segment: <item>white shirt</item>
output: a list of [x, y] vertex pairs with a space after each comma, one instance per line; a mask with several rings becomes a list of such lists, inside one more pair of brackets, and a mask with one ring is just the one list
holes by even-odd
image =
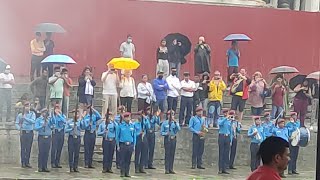
[[3, 81], [7, 82], [15, 79], [14, 78], [14, 77], [12, 73], [4, 74], [6, 73], [1, 73], [0, 76], [0, 80], [1, 78], [0, 83], [0, 88], [5, 89], [12, 89], [12, 85], [10, 84], [3, 83]]
[[193, 97], [194, 92], [187, 92], [182, 89], [183, 88], [191, 88], [195, 89], [196, 87], [194, 81], [190, 80], [189, 79], [187, 83], [185, 80], [182, 80], [181, 83], [181, 96], [188, 97]]
[[[107, 74], [107, 72], [103, 72], [105, 73], [102, 73], [101, 81], [103, 81], [103, 90], [102, 94], [105, 95], [117, 95], [117, 74], [113, 73], [114, 74]], [[104, 82], [103, 79], [106, 75], [107, 76], [105, 80]]]
[[87, 79], [85, 89], [85, 94], [88, 95], [93, 95], [93, 91], [94, 89], [91, 83], [90, 79]]
[[169, 88], [167, 96], [172, 97], [179, 97], [179, 92], [181, 88], [181, 86], [179, 78], [178, 78], [175, 76], [170, 75], [170, 76], [167, 77], [166, 80], [168, 84]]
[[122, 52], [122, 56], [126, 58], [134, 58], [133, 55], [133, 54], [135, 51], [135, 47], [133, 43], [131, 43], [123, 42], [120, 46], [120, 52]]
[[[139, 83], [137, 87], [138, 94], [138, 98], [142, 99], [146, 99], [146, 102], [149, 103], [151, 102], [151, 100], [155, 101], [155, 97], [153, 89], [151, 84], [147, 82], [145, 83], [147, 84], [143, 83]], [[151, 95], [148, 95], [149, 94]]]
[[136, 97], [137, 94], [135, 86], [135, 82], [133, 78], [131, 76], [129, 79], [127, 78], [122, 79], [119, 85], [120, 89], [121, 87], [120, 93], [120, 97]]

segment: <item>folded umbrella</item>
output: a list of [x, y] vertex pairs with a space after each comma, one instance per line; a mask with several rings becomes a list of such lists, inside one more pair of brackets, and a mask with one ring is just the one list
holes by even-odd
[[316, 72], [310, 73], [307, 77], [307, 78], [314, 79], [318, 80], [319, 82], [320, 78], [320, 71], [318, 71]]
[[302, 84], [306, 79], [308, 82], [308, 86], [311, 87], [312, 87], [312, 85], [316, 83], [316, 80], [314, 79], [310, 79], [306, 77], [308, 76], [304, 75], [297, 75], [290, 79], [289, 83], [289, 87], [291, 90], [295, 90], [294, 89], [297, 85]]
[[246, 35], [244, 34], [231, 34], [224, 38], [224, 41], [251, 41], [252, 39]]
[[168, 46], [172, 45], [174, 39], [175, 41], [175, 39], [179, 42], [181, 42], [181, 48], [182, 50], [181, 51], [184, 58], [187, 54], [189, 54], [191, 50], [191, 42], [188, 37], [182, 34], [178, 33], [170, 33], [172, 34], [168, 34], [164, 39], [165, 39], [167, 43], [167, 47]]
[[132, 70], [133, 70], [137, 69], [140, 65], [137, 61], [130, 58], [124, 58], [120, 57], [122, 58], [114, 58], [110, 61], [106, 65], [113, 64], [115, 69]]
[[64, 55], [51, 55], [45, 58], [45, 59], [40, 62], [43, 63], [47, 63], [62, 64], [76, 64], [76, 63], [70, 56]]
[[66, 31], [61, 25], [53, 23], [39, 23], [41, 24], [37, 24], [34, 29], [35, 32], [45, 32], [60, 33], [65, 33]]
[[268, 73], [271, 74], [276, 74], [280, 73], [285, 74], [292, 73], [296, 73], [300, 72], [294, 67], [286, 66], [280, 66], [278, 67], [272, 68], [270, 72]]

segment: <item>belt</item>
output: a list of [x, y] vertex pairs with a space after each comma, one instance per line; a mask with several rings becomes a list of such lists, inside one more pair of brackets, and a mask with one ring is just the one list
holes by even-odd
[[114, 138], [104, 138], [105, 141], [114, 141], [116, 139]]
[[25, 134], [32, 133], [34, 131], [30, 130], [22, 130], [22, 133]]
[[122, 144], [128, 145], [127, 146], [132, 144], [132, 142], [119, 142]]
[[41, 137], [45, 139], [47, 139], [52, 136], [42, 135], [38, 135]]
[[219, 134], [219, 136], [228, 137], [230, 135], [228, 134]]
[[176, 139], [176, 136], [170, 136], [170, 139]]

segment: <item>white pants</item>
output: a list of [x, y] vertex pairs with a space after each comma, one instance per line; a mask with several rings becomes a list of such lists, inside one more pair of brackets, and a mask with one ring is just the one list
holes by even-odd
[[168, 60], [159, 59], [157, 65], [156, 72], [156, 76], [159, 71], [165, 72], [164, 73], [164, 78], [168, 77], [170, 72], [169, 69], [169, 64]]
[[117, 113], [117, 95], [109, 95], [103, 94], [103, 101], [102, 116], [105, 116], [106, 113], [108, 108], [109, 108], [109, 112], [110, 112], [114, 115], [118, 114]]

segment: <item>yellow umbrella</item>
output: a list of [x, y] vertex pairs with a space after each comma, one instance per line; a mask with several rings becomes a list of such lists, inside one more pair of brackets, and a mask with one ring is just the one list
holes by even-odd
[[130, 58], [113, 58], [112, 60], [107, 63], [107, 65], [113, 64], [115, 69], [132, 70], [133, 70], [137, 69], [140, 65], [137, 61]]

